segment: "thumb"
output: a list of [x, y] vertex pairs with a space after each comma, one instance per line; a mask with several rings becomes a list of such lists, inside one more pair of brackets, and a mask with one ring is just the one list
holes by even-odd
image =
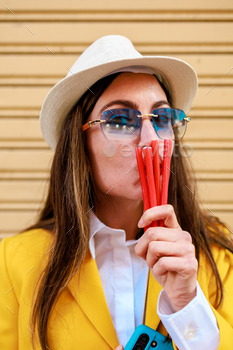
[[124, 350], [123, 345], [120, 344], [120, 346], [119, 344], [115, 350]]

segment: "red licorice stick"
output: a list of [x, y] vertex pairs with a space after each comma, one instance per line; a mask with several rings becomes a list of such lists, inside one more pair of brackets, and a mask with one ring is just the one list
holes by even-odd
[[[146, 147], [144, 148], [143, 148], [145, 163], [146, 170], [147, 176], [148, 190], [149, 196], [149, 200], [150, 208], [157, 206], [156, 191], [155, 187], [154, 174], [153, 168], [152, 153], [152, 148], [150, 147]], [[152, 227], [154, 227], [158, 226], [158, 225], [157, 221], [156, 221], [152, 223]]]
[[[150, 208], [149, 203], [148, 187], [147, 182], [146, 175], [143, 158], [142, 155], [142, 149], [141, 147], [137, 147], [136, 150], [136, 157], [138, 166], [139, 174], [141, 184], [143, 199], [144, 212]], [[150, 225], [146, 227], [144, 229], [145, 232], [150, 226]]]
[[159, 151], [159, 145], [158, 140], [152, 140], [152, 152], [153, 156], [154, 174], [155, 183], [156, 193], [157, 205], [160, 205], [160, 168]]
[[[162, 168], [162, 182], [161, 201], [161, 205], [163, 205], [167, 204], [168, 193], [168, 189], [170, 172], [170, 164], [171, 154], [172, 144], [171, 140], [165, 138], [164, 143], [163, 161]], [[160, 225], [161, 227], [165, 225], [164, 224], [163, 221], [160, 221]]]
[[136, 150], [136, 155], [138, 167], [140, 179], [142, 190], [143, 199], [144, 211], [145, 211], [150, 208], [149, 203], [148, 187], [147, 184], [146, 175], [143, 158], [142, 153], [142, 149], [139, 147], [137, 147]]

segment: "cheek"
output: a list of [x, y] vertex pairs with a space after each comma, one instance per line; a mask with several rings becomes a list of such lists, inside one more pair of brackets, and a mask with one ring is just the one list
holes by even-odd
[[113, 185], [111, 184], [116, 181], [116, 177], [119, 175], [120, 169], [120, 160], [118, 156], [118, 149], [113, 147], [109, 147], [109, 142], [102, 137], [98, 135], [98, 137], [88, 137], [87, 150], [90, 163], [93, 174], [93, 179], [98, 188], [104, 192], [108, 191]]
[[95, 173], [98, 170], [96, 169], [101, 169], [104, 162], [103, 151], [103, 141], [99, 135], [90, 135], [87, 139], [87, 152], [90, 162], [91, 167]]

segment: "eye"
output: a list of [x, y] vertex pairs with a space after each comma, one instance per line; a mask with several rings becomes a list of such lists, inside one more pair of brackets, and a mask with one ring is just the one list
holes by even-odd
[[132, 122], [129, 117], [129, 116], [122, 114], [115, 114], [109, 118], [108, 122], [109, 124], [113, 124], [121, 126], [129, 124], [131, 122]]
[[123, 133], [134, 132], [137, 128], [138, 126], [134, 119], [129, 116], [129, 115], [121, 113], [116, 113], [109, 118], [106, 124], [106, 128], [117, 131], [117, 130], [121, 130], [125, 132]]
[[153, 122], [155, 123], [157, 127], [164, 127], [169, 124], [170, 120], [167, 115], [159, 113], [157, 113], [158, 116], [154, 118], [153, 117]]
[[105, 111], [102, 115], [106, 122], [105, 126], [103, 125], [101, 126], [105, 128], [105, 132], [118, 134], [125, 135], [134, 135], [135, 130], [140, 129], [140, 121], [138, 117], [137, 119], [137, 115], [141, 112], [131, 109], [127, 109], [121, 108], [123, 109], [116, 109]]

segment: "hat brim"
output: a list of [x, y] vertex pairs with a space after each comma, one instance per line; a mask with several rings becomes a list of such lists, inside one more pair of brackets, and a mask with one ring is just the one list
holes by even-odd
[[43, 103], [40, 114], [40, 125], [43, 137], [51, 148], [55, 150], [65, 118], [73, 107], [81, 97], [93, 84], [106, 75], [114, 70], [128, 66], [138, 65], [147, 66], [160, 72], [167, 82], [170, 88], [171, 95], [174, 108], [178, 108], [188, 112], [195, 97], [198, 85], [198, 81], [196, 73], [190, 65], [183, 61], [176, 58], [160, 56], [144, 56], [136, 58], [124, 59], [118, 61], [114, 61], [98, 65], [66, 77], [59, 82], [50, 90]]

